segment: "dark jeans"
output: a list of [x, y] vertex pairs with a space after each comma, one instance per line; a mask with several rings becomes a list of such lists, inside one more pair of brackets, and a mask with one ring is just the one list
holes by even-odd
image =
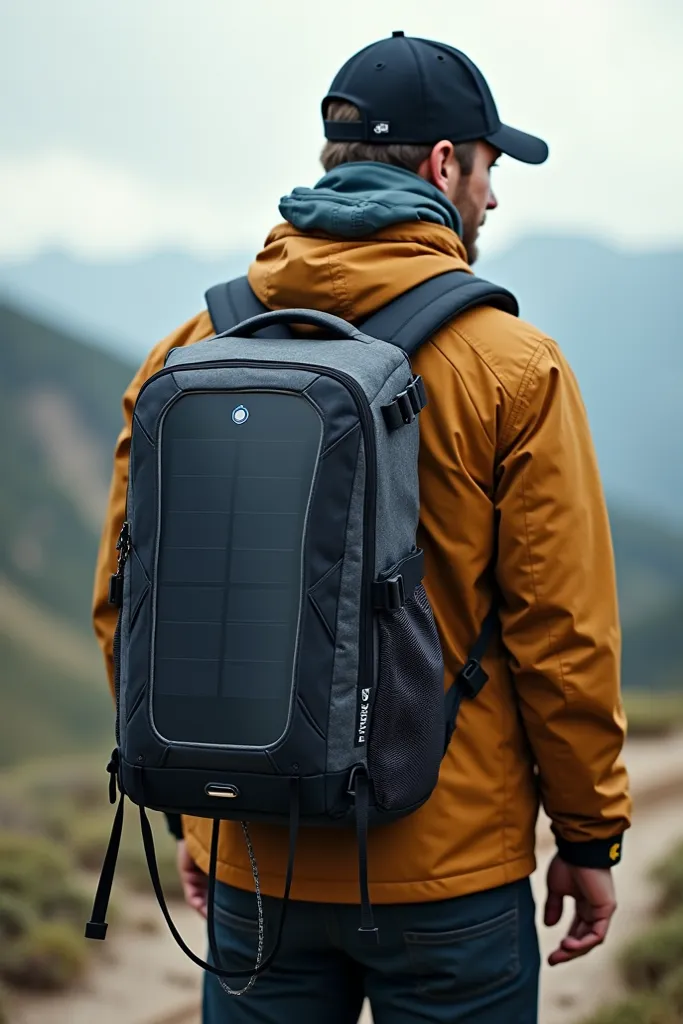
[[[452, 1024], [537, 1024], [538, 981], [540, 962], [531, 889], [528, 879], [493, 890], [440, 902], [375, 906], [375, 918], [380, 931], [380, 945], [367, 946], [358, 939], [359, 907], [291, 901], [281, 949], [272, 968], [257, 980], [254, 988], [241, 998], [227, 995], [214, 976], [205, 974], [203, 1024], [355, 1024], [365, 996], [370, 1000], [375, 1024]], [[224, 966], [239, 970], [254, 965], [257, 937], [255, 895], [221, 884], [217, 885], [216, 930]], [[266, 925], [265, 954], [270, 951], [280, 901], [264, 897]], [[245, 982], [237, 979], [230, 987], [241, 988]]]

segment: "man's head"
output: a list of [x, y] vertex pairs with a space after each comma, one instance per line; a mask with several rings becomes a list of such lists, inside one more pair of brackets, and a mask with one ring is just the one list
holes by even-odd
[[[380, 162], [402, 167], [429, 181], [443, 192], [457, 208], [462, 220], [462, 240], [467, 252], [468, 262], [472, 265], [478, 257], [477, 238], [488, 209], [494, 209], [497, 204], [491, 185], [491, 170], [501, 152], [483, 140], [454, 144], [448, 140], [441, 140], [435, 145], [403, 144], [384, 144], [357, 142], [327, 142], [320, 158], [327, 172], [344, 163], [367, 161]], [[360, 122], [360, 112], [354, 105], [341, 101], [331, 101], [326, 111], [327, 121]]]
[[406, 37], [398, 31], [392, 37], [369, 46], [350, 59], [338, 73], [322, 106], [327, 142], [321, 158], [326, 171], [344, 163], [370, 160], [401, 166], [432, 182], [458, 207], [463, 223], [463, 239], [471, 264], [477, 257], [476, 237], [488, 211], [498, 205], [491, 189], [490, 171], [501, 152], [528, 163], [542, 163], [549, 155], [545, 142], [502, 124], [487, 84], [477, 68], [463, 53], [440, 43]]

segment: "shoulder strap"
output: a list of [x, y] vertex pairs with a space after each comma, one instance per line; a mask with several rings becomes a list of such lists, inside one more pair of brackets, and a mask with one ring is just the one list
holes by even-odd
[[[489, 305], [515, 316], [519, 313], [518, 304], [513, 294], [507, 290], [464, 271], [451, 271], [429, 279], [404, 293], [358, 324], [364, 333], [394, 344], [410, 356], [442, 327], [461, 313], [481, 305]], [[269, 311], [253, 293], [246, 276], [213, 286], [204, 295], [215, 332], [219, 334], [250, 318]], [[255, 336], [279, 338], [291, 336], [291, 331], [282, 323], [257, 331]]]
[[481, 305], [493, 306], [516, 317], [519, 313], [518, 304], [513, 294], [506, 289], [474, 276], [466, 271], [451, 271], [432, 278], [404, 293], [358, 325], [367, 334], [394, 344], [410, 356], [443, 326], [461, 313]]
[[[215, 332], [220, 334], [257, 315], [269, 312], [268, 308], [257, 298], [250, 286], [247, 276], [212, 286], [205, 294], [205, 299]], [[256, 337], [260, 337], [281, 339], [292, 335], [285, 324], [277, 324], [254, 333]]]

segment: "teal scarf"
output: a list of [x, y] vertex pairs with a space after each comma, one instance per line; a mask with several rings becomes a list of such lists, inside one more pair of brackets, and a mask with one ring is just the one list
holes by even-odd
[[282, 198], [279, 209], [284, 219], [304, 234], [317, 230], [334, 237], [355, 238], [371, 235], [383, 228], [399, 223], [425, 221], [444, 225], [460, 235], [462, 228], [460, 216], [456, 208], [444, 194], [433, 185], [412, 172], [399, 167], [375, 162], [356, 162], [341, 165], [323, 177], [313, 188], [298, 187], [289, 195]]

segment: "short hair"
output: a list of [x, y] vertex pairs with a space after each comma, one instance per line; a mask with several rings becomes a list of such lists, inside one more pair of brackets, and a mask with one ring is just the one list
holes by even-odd
[[[372, 161], [402, 167], [412, 172], [416, 173], [423, 162], [428, 159], [433, 149], [433, 145], [391, 143], [387, 144], [378, 144], [359, 141], [345, 142], [327, 141], [321, 153], [321, 161], [326, 173], [345, 163]], [[328, 105], [325, 114], [326, 120], [350, 122], [362, 120], [359, 109], [349, 102], [332, 100]], [[467, 142], [454, 145], [455, 156], [460, 166], [463, 175], [468, 176], [473, 171], [475, 152], [475, 142]]]

